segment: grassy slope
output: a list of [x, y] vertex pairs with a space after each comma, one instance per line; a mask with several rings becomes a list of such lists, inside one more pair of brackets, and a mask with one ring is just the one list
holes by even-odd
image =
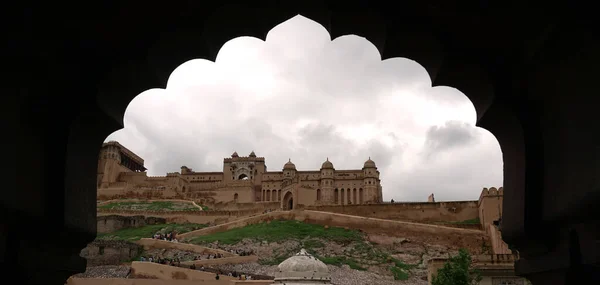
[[[356, 270], [366, 270], [366, 266], [389, 264], [389, 269], [396, 279], [405, 281], [408, 277], [407, 269], [411, 267], [403, 263], [365, 241], [365, 237], [361, 232], [354, 230], [348, 230], [337, 227], [326, 228], [320, 225], [308, 224], [297, 221], [276, 220], [269, 223], [256, 224], [223, 232], [192, 238], [189, 242], [195, 244], [203, 244], [217, 241], [222, 244], [235, 244], [245, 239], [252, 239], [257, 241], [278, 242], [289, 240], [295, 240], [300, 241], [302, 247], [313, 254], [319, 249], [325, 246], [324, 241], [334, 242], [349, 247], [347, 254], [338, 256], [316, 256], [325, 263], [338, 266], [345, 264]], [[261, 258], [260, 263], [267, 265], [277, 265], [297, 252], [300, 248], [291, 248], [286, 252], [267, 260]]]
[[97, 239], [111, 239], [115, 240], [136, 241], [142, 238], [151, 238], [154, 234], [158, 232], [167, 233], [172, 231], [176, 231], [178, 233], [183, 233], [207, 227], [203, 224], [158, 224], [156, 225], [148, 225], [143, 227], [122, 229], [111, 233], [98, 234]]

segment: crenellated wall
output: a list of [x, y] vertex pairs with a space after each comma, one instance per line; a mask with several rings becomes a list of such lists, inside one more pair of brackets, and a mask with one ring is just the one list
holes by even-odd
[[458, 222], [476, 219], [479, 217], [477, 201], [459, 201], [455, 202], [442, 202], [392, 203], [364, 205], [334, 205], [312, 206], [306, 208], [311, 210], [336, 213], [393, 220], [427, 222]]
[[480, 222], [482, 227], [487, 231], [489, 230], [489, 226], [502, 217], [503, 199], [503, 187], [498, 188], [492, 187], [490, 188], [483, 188], [478, 201], [479, 212]]

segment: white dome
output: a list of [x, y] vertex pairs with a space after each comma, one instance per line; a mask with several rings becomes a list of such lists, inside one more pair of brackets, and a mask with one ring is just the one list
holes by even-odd
[[331, 277], [327, 265], [310, 254], [303, 249], [300, 252], [280, 263], [278, 267], [279, 271], [276, 275], [275, 279], [276, 283], [282, 283], [283, 281], [306, 284], [330, 284]]

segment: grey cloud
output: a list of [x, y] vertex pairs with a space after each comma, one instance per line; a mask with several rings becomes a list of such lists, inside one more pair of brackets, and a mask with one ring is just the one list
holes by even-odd
[[[236, 39], [220, 52], [216, 64], [186, 63], [180, 74], [172, 73], [167, 90], [145, 95], [133, 101], [126, 114], [126, 127], [107, 138], [117, 140], [144, 158], [150, 175], [163, 175], [167, 172], [178, 171], [182, 164], [199, 171], [221, 171], [223, 158], [235, 151], [244, 156], [254, 150], [258, 156], [265, 156], [269, 171], [280, 170], [290, 157], [300, 170], [315, 169], [328, 157], [337, 169], [360, 169], [369, 156], [376, 162], [381, 173], [385, 199], [424, 201], [432, 191], [440, 199], [476, 199], [481, 187], [497, 186], [502, 180], [501, 152], [494, 137], [456, 120], [462, 120], [468, 99], [459, 91], [449, 87], [432, 87], [429, 75], [419, 64], [408, 59], [398, 58], [381, 61], [377, 50], [364, 39], [354, 36], [341, 37], [332, 41], [323, 27], [303, 17], [295, 17], [271, 30], [265, 43], [254, 39]], [[257, 74], [271, 78], [274, 82], [272, 89], [252, 87], [254, 82], [243, 82], [246, 77], [261, 79]], [[422, 117], [439, 117], [440, 122], [449, 121], [441, 127], [423, 128]], [[430, 110], [423, 109], [423, 98], [437, 108], [445, 108], [443, 114], [429, 114]], [[393, 93], [396, 99], [393, 106], [380, 100]], [[317, 122], [298, 129], [297, 123], [302, 120]], [[376, 131], [360, 133], [357, 128], [365, 125]], [[234, 74], [240, 70], [248, 72], [247, 76]], [[244, 53], [249, 50], [256, 52], [249, 56]], [[236, 66], [235, 60], [247, 61]]]
[[451, 121], [447, 121], [444, 126], [433, 126], [428, 129], [426, 136], [424, 155], [430, 157], [438, 153], [458, 148], [459, 147], [465, 147], [476, 143], [479, 135], [475, 130], [475, 127], [463, 122]]

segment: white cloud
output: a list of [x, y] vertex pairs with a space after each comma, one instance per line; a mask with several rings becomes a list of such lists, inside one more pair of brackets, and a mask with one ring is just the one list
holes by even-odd
[[110, 135], [106, 140], [117, 140], [143, 157], [151, 175], [163, 175], [185, 165], [197, 171], [218, 171], [222, 169], [222, 159], [235, 151], [245, 156], [252, 150], [265, 157], [269, 170], [279, 170], [290, 157], [300, 170], [318, 169], [327, 156], [337, 169], [357, 169], [370, 155], [380, 169], [385, 199], [421, 201], [434, 192], [438, 200], [477, 199], [482, 187], [502, 186], [502, 155], [496, 139], [487, 131], [474, 127], [476, 115], [473, 105], [460, 91], [450, 87], [431, 87], [431, 80], [423, 67], [410, 59], [396, 58], [382, 61], [376, 48], [364, 38], [350, 35], [331, 40], [323, 26], [298, 15], [271, 30], [265, 42], [255, 38], [243, 37], [231, 40], [222, 47], [215, 62], [199, 59], [185, 62], [171, 73], [166, 89], [153, 89], [142, 93], [131, 102], [125, 114], [125, 128]]

